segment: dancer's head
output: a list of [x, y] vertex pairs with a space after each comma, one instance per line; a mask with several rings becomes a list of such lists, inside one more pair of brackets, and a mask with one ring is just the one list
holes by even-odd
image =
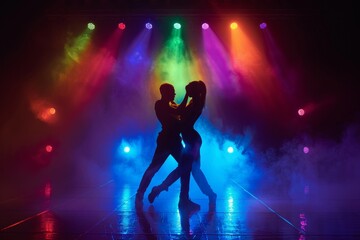
[[186, 92], [187, 90], [188, 95], [194, 99], [194, 101], [201, 101], [203, 105], [204, 103], [205, 105], [206, 93], [207, 91], [205, 83], [203, 81], [199, 80], [200, 81], [193, 81], [189, 83], [186, 87]]
[[186, 87], [186, 90], [190, 97], [196, 97], [204, 95], [206, 95], [206, 86], [204, 82], [200, 80], [198, 81], [193, 81], [189, 83]]
[[176, 93], [175, 95], [175, 90], [173, 86], [174, 85], [172, 85], [168, 83], [163, 83], [160, 87], [160, 91], [162, 99], [169, 101], [173, 101], [175, 97]]
[[205, 83], [203, 81], [199, 80], [198, 83], [199, 92], [200, 96], [204, 97], [204, 98], [206, 97], [207, 89]]

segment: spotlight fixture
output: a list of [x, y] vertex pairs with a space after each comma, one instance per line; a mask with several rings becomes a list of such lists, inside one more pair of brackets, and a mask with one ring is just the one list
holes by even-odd
[[53, 148], [51, 145], [46, 145], [45, 149], [47, 153], [48, 151], [48, 153], [52, 152]]
[[150, 30], [151, 28], [152, 30], [152, 24], [151, 23], [147, 23], [146, 22], [145, 27]]
[[180, 29], [181, 28], [181, 24], [179, 23], [175, 23], [174, 26], [175, 29]]
[[127, 27], [126, 26], [125, 24], [121, 22], [121, 23], [118, 24], [118, 28], [122, 30], [123, 30]]
[[56, 109], [53, 107], [52, 107], [48, 109], [49, 113], [49, 114], [54, 115], [56, 113]]
[[95, 24], [94, 24], [90, 22], [90, 23], [87, 24], [88, 29], [90, 30], [94, 30], [95, 28]]
[[125, 153], [129, 153], [130, 151], [130, 147], [129, 146], [125, 146], [123, 150]]
[[203, 23], [202, 25], [202, 29], [206, 30], [207, 29], [209, 28], [209, 24], [207, 23]]
[[259, 25], [260, 29], [265, 29], [267, 26], [268, 25], [264, 22]]
[[304, 116], [305, 112], [305, 110], [301, 108], [298, 110], [298, 115], [300, 116]]
[[310, 152], [310, 151], [309, 147], [305, 146], [303, 149], [303, 152], [306, 154]]
[[235, 22], [233, 22], [230, 24], [230, 28], [233, 29], [237, 29], [238, 28], [238, 24]]
[[232, 153], [234, 152], [234, 148], [230, 146], [230, 147], [227, 148], [227, 152], [231, 154]]

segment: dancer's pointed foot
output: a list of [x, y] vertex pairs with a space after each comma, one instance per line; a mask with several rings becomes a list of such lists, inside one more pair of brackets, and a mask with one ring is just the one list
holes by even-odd
[[152, 189], [152, 190], [148, 196], [148, 199], [150, 203], [153, 203], [156, 197], [160, 194], [162, 190], [160, 186], [154, 186]]

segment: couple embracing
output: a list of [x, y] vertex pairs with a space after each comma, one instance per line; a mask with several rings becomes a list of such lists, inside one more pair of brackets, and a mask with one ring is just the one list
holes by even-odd
[[[143, 175], [137, 191], [135, 203], [136, 207], [142, 206], [144, 194], [156, 172], [158, 171], [171, 154], [178, 163], [178, 167], [172, 171], [160, 185], [153, 187], [151, 192], [147, 197], [151, 204], [159, 194], [173, 184], [180, 177], [181, 187], [178, 206], [180, 210], [193, 211], [199, 210], [200, 206], [190, 200], [189, 195], [190, 173], [192, 174], [201, 191], [209, 197], [209, 207], [214, 209], [217, 196], [211, 188], [204, 174], [200, 168], [200, 148], [202, 144], [202, 140], [200, 135], [194, 128], [194, 124], [201, 114], [205, 105], [206, 95], [206, 86], [204, 82], [200, 80], [191, 82], [185, 87], [186, 93], [183, 100], [180, 105], [174, 103], [175, 93], [175, 89], [171, 84], [165, 83], [160, 86], [161, 99], [156, 101], [155, 106], [156, 115], [162, 126], [162, 130], [159, 133], [157, 139], [157, 146], [151, 162]], [[182, 144], [182, 139], [185, 144], [184, 148]]]

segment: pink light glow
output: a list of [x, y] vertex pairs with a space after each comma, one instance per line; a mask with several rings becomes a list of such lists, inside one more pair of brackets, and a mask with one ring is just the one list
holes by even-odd
[[305, 154], [309, 153], [310, 149], [309, 148], [305, 146], [303, 149], [303, 151]]
[[123, 23], [119, 23], [118, 26], [119, 29], [124, 30], [126, 27], [127, 26]]
[[51, 145], [47, 145], [45, 148], [46, 152], [50, 153], [51, 151], [52, 153], [53, 147]]
[[51, 184], [50, 183], [46, 183], [44, 190], [44, 194], [46, 197], [50, 197], [51, 195]]
[[209, 28], [209, 24], [205, 23], [202, 24], [202, 29], [206, 30], [207, 29]]

